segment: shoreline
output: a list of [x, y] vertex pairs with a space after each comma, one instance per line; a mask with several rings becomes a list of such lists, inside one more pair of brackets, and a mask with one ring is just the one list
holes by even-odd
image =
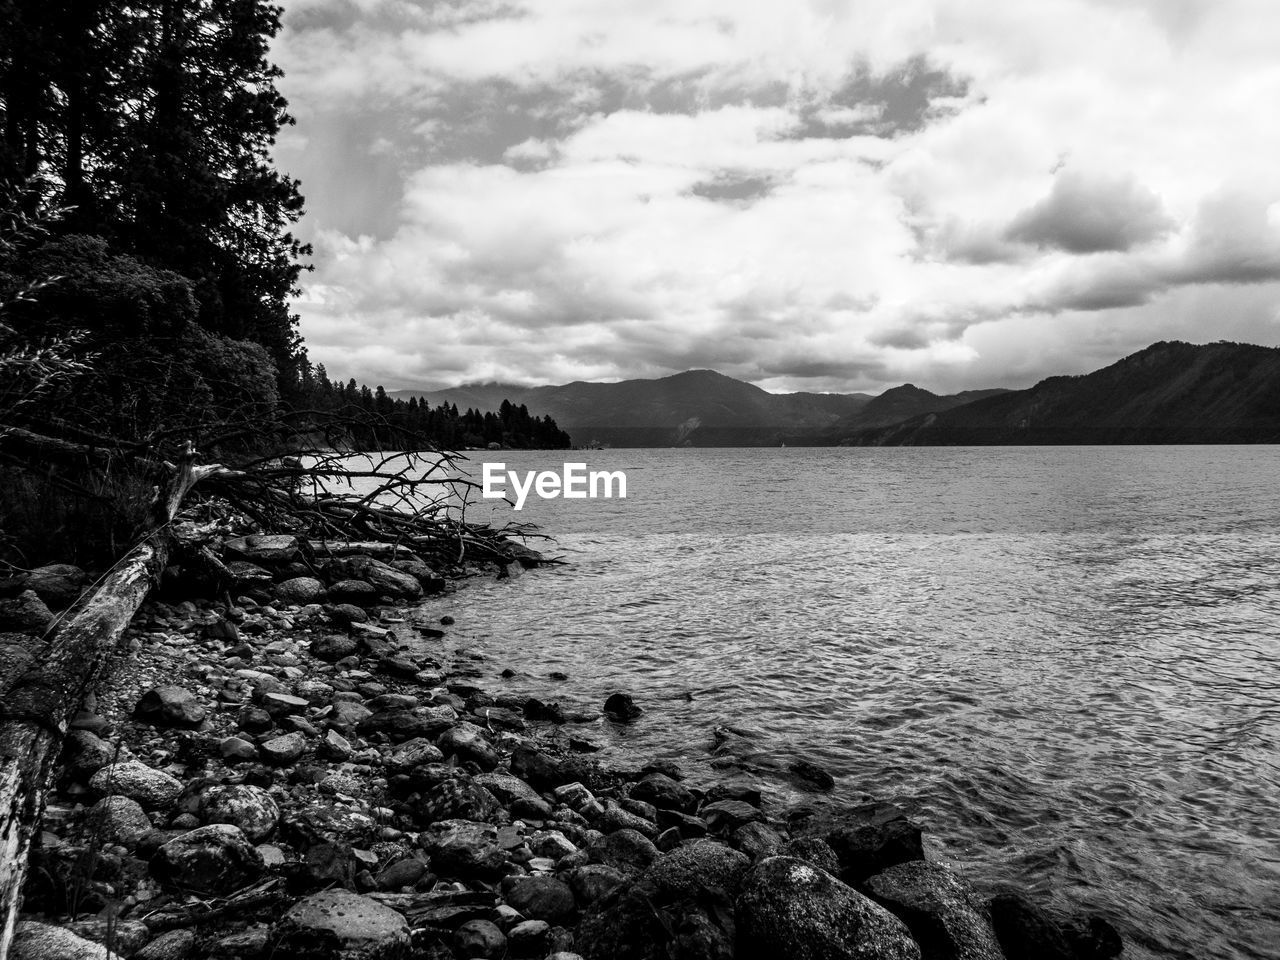
[[[814, 957], [1103, 958], [1119, 953], [1119, 935], [1100, 917], [1051, 915], [1017, 892], [986, 900], [955, 870], [925, 862], [921, 829], [890, 804], [876, 803], [806, 817], [771, 805], [755, 786], [730, 776], [706, 789], [687, 786], [673, 763], [618, 770], [594, 762], [592, 732], [600, 724], [645, 722], [624, 694], [588, 713], [569, 713], [547, 700], [486, 694], [484, 662], [451, 651], [448, 622], [424, 629], [413, 620], [433, 602], [421, 592], [454, 589], [460, 575], [493, 575], [493, 570], [405, 571], [356, 554], [318, 565], [328, 581], [303, 584], [287, 554], [262, 552], [252, 564], [266, 573], [229, 608], [215, 601], [148, 600], [128, 630], [128, 649], [107, 666], [97, 697], [76, 718], [31, 870], [15, 958], [106, 955], [66, 937], [113, 942], [119, 955], [253, 957], [305, 945], [307, 957], [677, 957], [784, 956], [799, 944]], [[831, 778], [817, 767], [804, 771], [819, 797]], [[358, 571], [372, 592], [350, 585]]]

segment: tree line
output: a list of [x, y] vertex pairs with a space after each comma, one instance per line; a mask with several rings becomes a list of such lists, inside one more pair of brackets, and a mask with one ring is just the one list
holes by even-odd
[[[135, 506], [155, 486], [154, 468], [188, 440], [225, 462], [289, 450], [302, 439], [358, 449], [568, 445], [555, 424], [519, 410], [462, 413], [389, 398], [381, 388], [331, 383], [323, 369], [312, 367], [290, 306], [311, 250], [292, 232], [304, 209], [300, 184], [272, 164], [271, 146], [293, 119], [276, 84], [282, 72], [269, 60], [269, 45], [281, 28], [281, 8], [264, 0], [0, 0], [0, 482], [9, 494], [0, 504], [0, 560], [36, 543], [43, 555], [94, 538], [113, 550], [142, 514]], [[76, 447], [100, 452], [77, 461], [66, 452]]]

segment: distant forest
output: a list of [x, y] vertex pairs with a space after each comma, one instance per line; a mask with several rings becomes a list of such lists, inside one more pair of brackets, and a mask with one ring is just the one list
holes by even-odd
[[346, 384], [331, 382], [322, 363], [304, 368], [299, 389], [300, 396], [315, 410], [334, 413], [358, 411], [365, 414], [353, 428], [353, 444], [362, 449], [393, 448], [426, 436], [443, 448], [483, 447], [494, 444], [517, 449], [565, 449], [571, 446], [571, 437], [559, 428], [552, 417], [533, 417], [523, 403], [517, 407], [504, 399], [496, 413], [470, 409], [460, 412], [456, 404], [443, 403], [433, 408], [425, 400], [392, 398], [381, 385], [372, 390], [351, 378]]

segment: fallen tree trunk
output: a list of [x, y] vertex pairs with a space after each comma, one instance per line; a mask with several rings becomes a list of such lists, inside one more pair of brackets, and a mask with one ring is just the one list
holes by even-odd
[[169, 525], [189, 490], [199, 481], [222, 470], [216, 466], [196, 467], [190, 445], [168, 489], [157, 494], [153, 512], [157, 522], [155, 530], [116, 564], [74, 616], [62, 624], [37, 662], [10, 688], [0, 709], [0, 960], [7, 956], [14, 932], [31, 841], [38, 825], [67, 726], [148, 592], [158, 583], [174, 541]]

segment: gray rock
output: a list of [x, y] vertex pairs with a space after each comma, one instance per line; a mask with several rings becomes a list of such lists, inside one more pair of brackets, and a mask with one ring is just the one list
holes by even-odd
[[249, 741], [239, 737], [229, 737], [219, 741], [219, 752], [223, 759], [230, 763], [241, 762], [249, 762], [259, 759], [259, 754], [256, 746]]
[[194, 693], [179, 686], [167, 685], [150, 689], [140, 698], [135, 707], [135, 714], [138, 718], [157, 726], [189, 728], [199, 726], [207, 716], [208, 710]]
[[315, 658], [332, 663], [357, 654], [360, 649], [359, 640], [347, 634], [323, 634], [313, 639], [310, 645], [310, 651]]
[[498, 765], [500, 758], [496, 750], [490, 742], [484, 730], [472, 723], [462, 721], [442, 734], [436, 742], [438, 747], [447, 755], [456, 755], [459, 761], [474, 761], [484, 770], [492, 770]]
[[896, 865], [868, 879], [865, 888], [871, 897], [906, 923], [931, 960], [1005, 960], [994, 932], [987, 902], [968, 882], [941, 864], [915, 861]]
[[368, 623], [369, 618], [368, 613], [359, 606], [349, 603], [336, 603], [326, 608], [331, 618], [339, 624], [351, 625]]
[[554, 876], [515, 876], [504, 879], [501, 886], [505, 901], [527, 918], [542, 920], [552, 923], [565, 923], [574, 915], [576, 908], [575, 898], [569, 886]]
[[379, 593], [378, 589], [366, 581], [355, 579], [345, 579], [331, 583], [328, 593], [330, 599], [339, 605], [355, 605], [359, 607], [368, 607], [376, 603]]
[[444, 589], [446, 585], [445, 578], [434, 571], [431, 567], [419, 560], [397, 560], [391, 562], [390, 566], [397, 571], [410, 575], [416, 579], [425, 593], [435, 593]]
[[573, 868], [568, 872], [567, 879], [577, 901], [585, 907], [605, 898], [628, 882], [628, 875], [613, 867], [602, 864], [587, 864]]
[[681, 846], [660, 856], [644, 876], [666, 895], [673, 897], [693, 897], [700, 891], [710, 888], [721, 890], [730, 897], [735, 897], [750, 866], [750, 861], [746, 855], [718, 842], [708, 840]]
[[462, 924], [454, 934], [452, 941], [456, 956], [468, 958], [491, 958], [495, 960], [504, 956], [507, 949], [507, 938], [495, 924], [485, 919], [472, 919]]
[[223, 545], [225, 553], [234, 558], [255, 563], [282, 564], [301, 559], [304, 551], [303, 545], [299, 538], [291, 535], [250, 535], [228, 540]]
[[494, 771], [481, 773], [475, 777], [475, 782], [484, 787], [506, 804], [510, 804], [521, 799], [531, 800], [539, 799], [539, 795], [526, 783], [513, 775], [501, 772]]
[[674, 810], [684, 813], [691, 813], [697, 805], [696, 797], [689, 790], [667, 775], [657, 772], [648, 774], [632, 787], [629, 795], [634, 799], [649, 803], [660, 809]]
[[243, 887], [257, 879], [266, 867], [262, 856], [237, 827], [224, 824], [212, 824], [189, 831], [163, 844], [151, 860], [150, 871], [163, 884], [201, 894], [225, 895]]
[[194, 931], [186, 929], [179, 929], [162, 933], [133, 956], [133, 960], [186, 960], [194, 952], [198, 939]]
[[108, 920], [94, 918], [85, 920], [71, 921], [66, 926], [67, 930], [87, 940], [109, 947], [115, 955], [123, 957], [133, 956], [150, 938], [150, 931], [145, 924], [137, 920], [120, 919]]
[[279, 766], [289, 765], [297, 761], [306, 750], [306, 740], [301, 733], [293, 732], [269, 739], [258, 746], [262, 760], [267, 763]]
[[111, 763], [116, 756], [116, 748], [88, 730], [71, 730], [64, 742], [61, 761], [67, 773], [75, 780], [85, 781], [100, 769]]
[[638, 718], [645, 711], [635, 703], [633, 698], [630, 694], [618, 692], [609, 696], [604, 703], [604, 714], [611, 720], [622, 723], [628, 723]]
[[495, 879], [501, 874], [505, 860], [504, 852], [499, 844], [497, 827], [490, 824], [457, 819], [451, 819], [432, 824], [419, 837], [420, 843], [430, 856], [433, 869], [446, 875], [469, 879]]
[[635, 874], [645, 870], [659, 857], [659, 852], [653, 842], [643, 835], [635, 831], [624, 829], [610, 834], [588, 845], [587, 852], [593, 862], [606, 864], [624, 872]]
[[227, 571], [231, 578], [233, 587], [238, 590], [250, 590], [269, 587], [274, 579], [271, 573], [262, 567], [249, 561], [237, 560], [226, 564]]
[[771, 857], [760, 862], [747, 873], [735, 903], [738, 955], [743, 960], [772, 960], [783, 955], [791, 960], [920, 960], [920, 951], [905, 925], [890, 913], [823, 870], [801, 860], [787, 857]]
[[816, 837], [824, 840], [834, 851], [841, 864], [840, 878], [847, 883], [856, 885], [896, 864], [924, 859], [921, 828], [906, 816], [906, 812], [893, 803], [876, 802], [816, 815], [802, 822], [790, 824], [793, 837]]
[[475, 821], [489, 821], [502, 809], [499, 801], [487, 790], [467, 778], [450, 778], [437, 784], [427, 791], [418, 807], [418, 813], [424, 821], [459, 819]]
[[282, 916], [273, 929], [274, 955], [304, 957], [308, 960], [402, 960], [409, 955], [411, 940], [409, 926], [401, 914], [369, 898], [344, 890], [329, 890], [304, 898]]
[[0, 630], [15, 630], [20, 632], [39, 635], [44, 633], [53, 623], [54, 617], [46, 605], [33, 590], [25, 590], [16, 597], [0, 600]]
[[401, 599], [415, 600], [422, 596], [423, 586], [414, 575], [400, 571], [382, 562], [366, 556], [354, 556], [331, 561], [325, 569], [330, 579], [364, 581], [373, 586], [378, 593]]
[[508, 932], [508, 940], [511, 956], [517, 958], [544, 957], [551, 933], [551, 926], [543, 920], [526, 920], [515, 925]]
[[30, 572], [24, 584], [25, 589], [34, 591], [52, 610], [61, 610], [71, 606], [79, 597], [89, 581], [88, 575], [78, 567], [66, 564], [55, 564], [36, 568]]
[[89, 787], [98, 794], [104, 796], [116, 795], [131, 798], [147, 809], [162, 808], [172, 803], [182, 791], [182, 783], [169, 774], [151, 768], [136, 760], [129, 760], [121, 763], [110, 764], [99, 769], [89, 780]]
[[97, 802], [91, 809], [88, 816], [89, 822], [96, 835], [102, 842], [130, 847], [152, 829], [152, 824], [140, 805], [136, 801], [124, 796], [107, 796]]
[[988, 907], [994, 931], [1007, 960], [1075, 960], [1075, 955], [1059, 921], [1042, 908], [1021, 894], [1003, 893], [991, 898]]
[[324, 585], [320, 580], [307, 576], [301, 576], [286, 580], [276, 585], [275, 590], [276, 596], [284, 602], [301, 606], [318, 602], [325, 598], [327, 592]]
[[24, 920], [17, 923], [10, 953], [11, 960], [111, 960], [118, 955], [111, 952], [104, 946], [85, 939], [64, 928], [29, 920]]
[[252, 842], [257, 843], [267, 838], [276, 828], [280, 815], [278, 805], [266, 791], [256, 786], [244, 785], [212, 786], [202, 793], [199, 800], [199, 815], [205, 824], [230, 824], [240, 829]]

